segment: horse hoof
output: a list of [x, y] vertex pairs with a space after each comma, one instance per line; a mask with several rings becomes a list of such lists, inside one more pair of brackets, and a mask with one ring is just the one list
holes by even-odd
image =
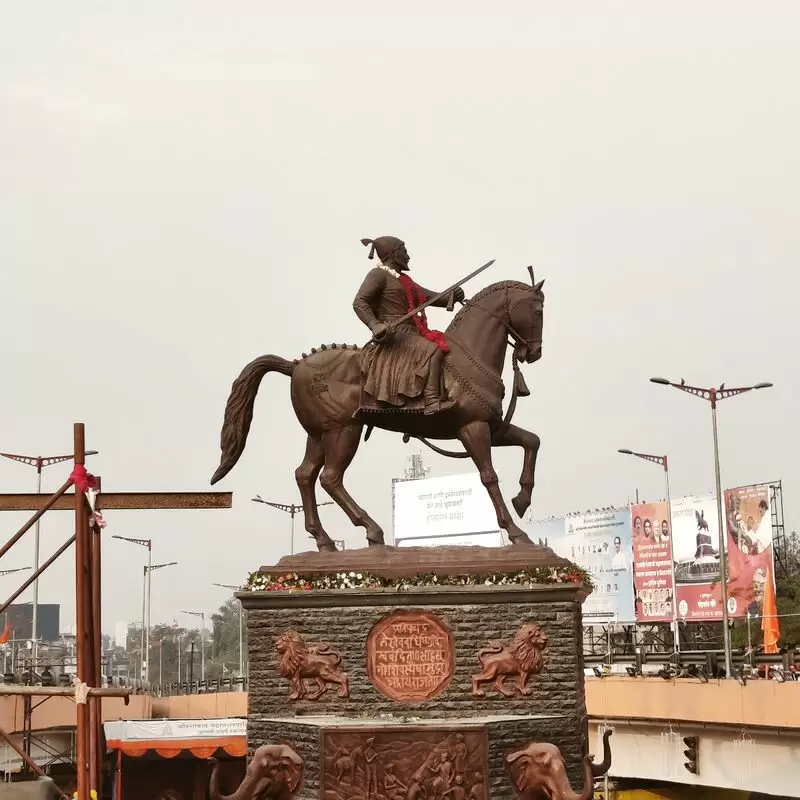
[[534, 545], [534, 544], [527, 534], [521, 531], [512, 537], [510, 537], [512, 545]]
[[529, 497], [524, 497], [522, 491], [512, 499], [512, 505], [519, 518], [522, 518], [529, 507], [531, 502]]
[[321, 552], [337, 552], [337, 548], [333, 541], [326, 542], [318, 542], [318, 550]]

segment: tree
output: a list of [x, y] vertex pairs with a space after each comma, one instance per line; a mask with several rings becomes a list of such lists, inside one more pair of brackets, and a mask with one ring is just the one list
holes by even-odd
[[794, 531], [787, 537], [786, 546], [786, 568], [785, 573], [776, 575], [776, 594], [777, 610], [779, 615], [794, 614], [798, 616], [783, 616], [779, 619], [781, 631], [780, 646], [795, 645], [800, 645], [800, 536]]
[[[207, 656], [206, 669], [207, 678], [233, 677], [239, 674], [240, 658], [239, 654], [240, 640], [240, 613], [244, 613], [237, 598], [229, 598], [212, 617], [212, 628], [211, 661]], [[246, 642], [242, 642], [243, 646], [246, 652]]]

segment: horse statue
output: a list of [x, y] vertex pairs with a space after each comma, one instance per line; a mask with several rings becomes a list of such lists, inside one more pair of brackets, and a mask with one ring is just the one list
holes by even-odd
[[[444, 358], [442, 374], [444, 393], [453, 403], [449, 410], [432, 415], [399, 411], [369, 414], [360, 412], [362, 358], [375, 343], [365, 347], [327, 344], [292, 362], [275, 355], [263, 355], [250, 362], [235, 379], [227, 402], [221, 434], [221, 462], [211, 480], [212, 486], [229, 473], [244, 451], [260, 382], [265, 374], [273, 371], [290, 377], [291, 400], [296, 415], [307, 434], [305, 455], [295, 474], [303, 504], [305, 527], [321, 551], [335, 551], [335, 545], [320, 523], [315, 490], [317, 480], [355, 525], [365, 528], [369, 546], [384, 545], [384, 531], [352, 497], [344, 486], [344, 475], [358, 449], [364, 427], [378, 427], [422, 440], [460, 440], [465, 452], [451, 453], [429, 444], [437, 453], [472, 458], [495, 509], [499, 527], [505, 530], [512, 544], [534, 545], [524, 531], [514, 522], [500, 491], [498, 477], [492, 463], [492, 447], [520, 446], [524, 453], [519, 492], [511, 502], [520, 519], [530, 506], [540, 439], [536, 434], [510, 423], [517, 397], [528, 394], [517, 364], [535, 362], [542, 357], [543, 280], [537, 283], [529, 266], [530, 283], [512, 280], [494, 282], [463, 303], [444, 333], [449, 352]], [[505, 390], [501, 375], [508, 346], [513, 347], [514, 383], [512, 396], [505, 419], [501, 411]]]

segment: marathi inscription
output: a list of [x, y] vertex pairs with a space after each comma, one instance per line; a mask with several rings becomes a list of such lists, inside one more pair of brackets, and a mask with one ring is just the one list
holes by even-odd
[[431, 614], [420, 611], [400, 611], [383, 618], [372, 628], [367, 643], [368, 674], [376, 688], [389, 698], [400, 701], [423, 701], [443, 692], [453, 675], [454, 659], [452, 637], [443, 621]]

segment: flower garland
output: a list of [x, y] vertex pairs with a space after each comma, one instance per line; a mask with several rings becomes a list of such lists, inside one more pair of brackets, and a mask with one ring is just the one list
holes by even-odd
[[[399, 281], [405, 290], [409, 312], [427, 299], [418, 286], [408, 275], [401, 274], [388, 265], [378, 262], [377, 268], [386, 272]], [[442, 332], [435, 330], [430, 330], [427, 325], [427, 319], [424, 310], [414, 315], [413, 321], [419, 333], [425, 338], [433, 342], [446, 354], [450, 351]]]
[[297, 573], [274, 574], [257, 571], [250, 574], [243, 588], [244, 591], [294, 591], [389, 588], [401, 591], [419, 587], [458, 586], [517, 586], [524, 587], [546, 584], [583, 584], [593, 588], [593, 580], [587, 571], [576, 565], [571, 564], [563, 567], [543, 567], [510, 573], [491, 573], [471, 575], [439, 575], [432, 573], [419, 574], [409, 578], [387, 578], [367, 572], [341, 572], [324, 575], [304, 576]]
[[382, 270], [386, 272], [396, 279], [399, 279], [400, 275], [398, 272], [389, 266], [380, 262], [377, 264], [377, 268]]

